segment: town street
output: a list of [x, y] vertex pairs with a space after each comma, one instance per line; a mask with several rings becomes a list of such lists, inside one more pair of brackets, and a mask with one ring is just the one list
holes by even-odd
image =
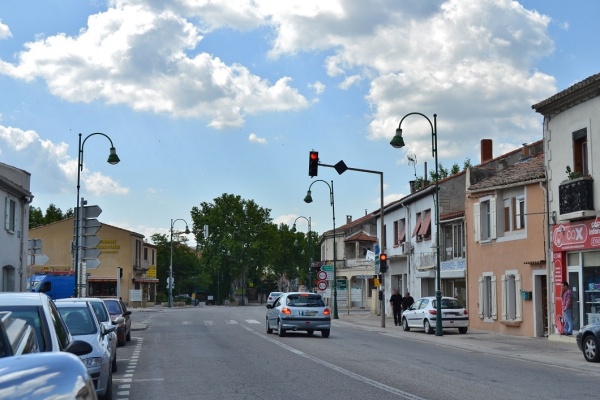
[[370, 316], [364, 311], [340, 312], [340, 320], [334, 320], [330, 338], [324, 339], [317, 332], [312, 338], [303, 333], [289, 333], [283, 338], [265, 333], [265, 306], [211, 307], [159, 308], [133, 311], [134, 329], [131, 342], [118, 349], [118, 371], [114, 376], [114, 399], [169, 399], [180, 398], [203, 399], [305, 399], [310, 398], [347, 399], [549, 399], [594, 397], [600, 373], [600, 365], [587, 363], [579, 353], [574, 342], [566, 343], [550, 342], [546, 339], [514, 338], [481, 332], [469, 332], [466, 336], [447, 330], [442, 338], [416, 331], [405, 332], [387, 319], [387, 328], [380, 328], [380, 317]]

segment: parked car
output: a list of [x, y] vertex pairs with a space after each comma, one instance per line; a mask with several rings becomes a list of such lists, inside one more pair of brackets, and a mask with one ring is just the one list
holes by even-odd
[[331, 314], [330, 309], [326, 306], [319, 294], [304, 292], [291, 292], [280, 295], [273, 305], [267, 303], [266, 326], [266, 331], [269, 335], [273, 330], [277, 330], [280, 337], [285, 336], [286, 331], [305, 331], [311, 336], [316, 330], [321, 332], [322, 337], [328, 338], [330, 334], [331, 324]]
[[110, 314], [112, 321], [117, 327], [117, 331], [118, 345], [124, 346], [126, 342], [131, 340], [131, 311], [128, 311], [124, 303], [118, 298], [102, 298]]
[[46, 295], [42, 293], [12, 292], [2, 292], [0, 295], [0, 311], [11, 311], [12, 317], [25, 320], [28, 324], [34, 328], [38, 345], [41, 352], [48, 352], [65, 351], [80, 356], [86, 355], [92, 351], [91, 345], [84, 341], [74, 339], [70, 333], [65, 323], [57, 309], [54, 302]]
[[276, 300], [284, 293], [282, 292], [270, 292], [267, 298], [267, 305], [273, 305]]
[[0, 358], [0, 370], [2, 374], [0, 381], [0, 392], [12, 400], [27, 400], [31, 399], [42, 400], [54, 400], [58, 399], [71, 400], [98, 400], [91, 377], [79, 358], [72, 354], [65, 352], [46, 352]]
[[112, 325], [108, 328], [99, 322], [90, 303], [86, 301], [64, 301], [56, 302], [56, 305], [61, 315], [65, 321], [71, 334], [76, 338], [88, 342], [93, 348], [92, 352], [84, 356], [80, 357], [87, 369], [94, 382], [97, 394], [100, 399], [112, 399], [112, 370], [111, 366], [112, 358], [111, 350], [109, 340], [109, 334], [115, 330], [116, 326]]
[[576, 336], [576, 340], [578, 347], [582, 352], [585, 359], [589, 362], [600, 362], [600, 321], [595, 323], [589, 324], [580, 328]]
[[[436, 325], [437, 309], [436, 297], [424, 297], [417, 300], [415, 303], [402, 313], [402, 326], [404, 331], [408, 331], [412, 328], [422, 329], [429, 334], [433, 333]], [[468, 329], [469, 323], [468, 312], [457, 298], [447, 297], [442, 297], [441, 310], [442, 328], [457, 328], [461, 334], [466, 334]]]
[[34, 330], [26, 321], [11, 316], [12, 312], [3, 310], [0, 314], [0, 357], [5, 357], [38, 352], [39, 350]]
[[87, 297], [89, 298], [83, 298], [61, 299], [56, 301], [57, 303], [64, 302], [78, 302], [83, 303], [87, 302], [91, 305], [96, 316], [99, 322], [103, 324], [105, 328], [115, 327], [115, 329], [106, 329], [109, 331], [108, 336], [108, 340], [111, 353], [111, 368], [112, 372], [117, 372], [117, 342], [116, 325], [113, 324], [109, 313], [104, 302], [99, 298]]

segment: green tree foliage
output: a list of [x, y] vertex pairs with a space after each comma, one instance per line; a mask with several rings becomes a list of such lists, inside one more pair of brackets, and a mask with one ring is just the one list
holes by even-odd
[[45, 213], [42, 212], [41, 208], [36, 208], [32, 206], [29, 207], [29, 229], [44, 225], [63, 220], [63, 219], [72, 218], [73, 216], [73, 209], [68, 209], [66, 213], [63, 213], [62, 210], [55, 205], [51, 203], [47, 208]]

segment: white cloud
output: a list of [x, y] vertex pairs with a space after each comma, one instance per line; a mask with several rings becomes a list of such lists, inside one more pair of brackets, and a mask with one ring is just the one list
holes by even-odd
[[251, 143], [266, 144], [267, 142], [268, 141], [264, 138], [258, 137], [256, 134], [252, 133], [249, 136], [249, 140]]
[[339, 86], [341, 89], [346, 90], [352, 86], [358, 83], [362, 78], [358, 75], [353, 75], [345, 78], [344, 80]]
[[6, 24], [2, 23], [2, 21], [0, 18], [0, 40], [5, 39], [12, 37], [12, 36], [11, 32], [9, 28]]
[[325, 91], [326, 87], [326, 85], [319, 81], [317, 81], [313, 83], [308, 85], [309, 88], [313, 90], [314, 90], [317, 95], [321, 94]]

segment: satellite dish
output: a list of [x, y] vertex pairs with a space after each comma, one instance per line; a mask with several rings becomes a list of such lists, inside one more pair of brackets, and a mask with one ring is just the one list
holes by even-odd
[[413, 165], [415, 178], [416, 176], [416, 170], [417, 158], [416, 154], [408, 154], [407, 157], [409, 165]]

